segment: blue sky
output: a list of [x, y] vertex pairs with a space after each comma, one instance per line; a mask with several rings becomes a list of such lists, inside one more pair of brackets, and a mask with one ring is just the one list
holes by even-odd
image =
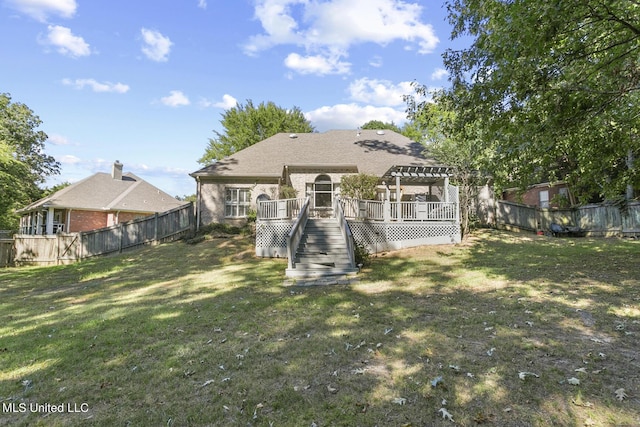
[[409, 85], [414, 80], [434, 88], [448, 85], [440, 54], [447, 48], [459, 48], [464, 41], [452, 42], [443, 1], [345, 0], [0, 0], [0, 92], [9, 93], [13, 101], [27, 104], [43, 122], [40, 128], [49, 135], [45, 150], [62, 164], [62, 173], [48, 181], [48, 186], [65, 181], [75, 182], [96, 172], [109, 172], [115, 159], [122, 161], [125, 172], [130, 171], [171, 194], [181, 196], [195, 193], [195, 181], [187, 175], [201, 167], [197, 162], [215, 131], [223, 132], [220, 122], [224, 111], [250, 99], [256, 104], [271, 101], [283, 108], [299, 107], [318, 131], [355, 128], [372, 119], [401, 124], [405, 121], [403, 94], [411, 93]]

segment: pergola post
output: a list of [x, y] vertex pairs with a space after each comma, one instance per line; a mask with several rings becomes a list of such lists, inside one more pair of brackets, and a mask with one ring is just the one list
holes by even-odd
[[384, 222], [389, 222], [391, 219], [391, 212], [390, 193], [390, 189], [388, 185], [384, 182], [383, 181], [383, 185], [385, 185], [385, 195], [383, 205], [383, 218]]
[[445, 203], [449, 203], [450, 199], [449, 194], [449, 178], [450, 177], [446, 176], [444, 178], [444, 199]]

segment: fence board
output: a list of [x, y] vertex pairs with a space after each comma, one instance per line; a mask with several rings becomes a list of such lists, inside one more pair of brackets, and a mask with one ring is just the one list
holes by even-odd
[[10, 266], [13, 262], [13, 253], [14, 243], [13, 239], [0, 239], [0, 267], [5, 267]]
[[52, 265], [71, 262], [89, 257], [116, 252], [146, 244], [174, 239], [192, 229], [194, 225], [193, 204], [190, 203], [166, 212], [95, 230], [85, 232], [42, 236], [22, 235], [14, 236], [15, 248], [15, 261], [16, 265], [25, 264]]
[[640, 203], [636, 202], [629, 203], [623, 211], [617, 206], [601, 204], [597, 205], [588, 205], [570, 209], [542, 209], [531, 206], [504, 201], [496, 201], [495, 225], [500, 228], [514, 228], [533, 231], [538, 230], [549, 230], [551, 223], [578, 226], [586, 231], [588, 235], [596, 236], [629, 235], [640, 235]]

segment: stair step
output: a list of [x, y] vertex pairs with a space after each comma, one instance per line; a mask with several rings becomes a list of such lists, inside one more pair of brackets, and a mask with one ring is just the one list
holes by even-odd
[[308, 219], [294, 261], [294, 267], [286, 270], [286, 276], [291, 277], [315, 277], [350, 274], [355, 274], [358, 270], [352, 266], [349, 260], [348, 247], [345, 241], [341, 230], [335, 219]]
[[302, 269], [297, 268], [295, 269], [286, 269], [286, 277], [297, 277], [301, 278], [310, 277], [341, 276], [350, 275], [354, 275], [358, 272], [357, 268], [338, 268], [316, 269], [312, 268]]

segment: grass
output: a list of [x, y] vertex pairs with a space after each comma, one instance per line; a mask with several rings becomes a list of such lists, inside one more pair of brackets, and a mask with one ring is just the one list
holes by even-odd
[[[450, 414], [457, 425], [579, 426], [640, 425], [640, 242], [615, 239], [562, 239], [482, 230], [464, 244], [410, 249], [372, 258], [371, 265], [359, 275], [359, 282], [348, 286], [305, 287], [283, 286], [286, 261], [254, 258], [251, 238], [243, 236], [208, 238], [197, 244], [173, 243], [67, 266], [0, 269], [0, 425], [141, 425], [180, 426], [193, 425], [392, 426], [453, 425], [441, 408]], [[55, 413], [34, 404], [64, 405], [64, 413]], [[627, 396], [621, 401], [615, 395], [620, 388]]]

